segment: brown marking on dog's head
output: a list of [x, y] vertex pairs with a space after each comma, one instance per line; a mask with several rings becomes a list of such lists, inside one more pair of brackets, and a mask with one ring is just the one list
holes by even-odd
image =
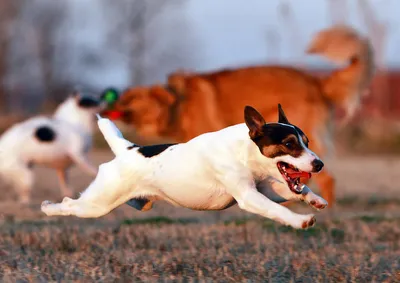
[[245, 120], [246, 124], [249, 129], [249, 135], [252, 141], [256, 144], [263, 156], [275, 160], [277, 168], [283, 179], [287, 184], [289, 189], [296, 194], [300, 194], [303, 188], [300, 182], [300, 178], [305, 178], [309, 179], [311, 176], [311, 172], [319, 172], [323, 168], [324, 164], [313, 152], [308, 149], [308, 139], [300, 129], [290, 124], [280, 104], [278, 106], [278, 123], [270, 123], [266, 124], [262, 116], [252, 107], [246, 106], [245, 111]]
[[258, 147], [263, 155], [270, 158], [273, 158], [278, 156], [289, 155], [296, 157], [300, 156], [304, 151], [304, 146], [308, 147], [308, 139], [302, 131], [297, 127], [290, 124], [280, 104], [278, 105], [279, 115], [278, 123], [270, 123], [266, 124], [264, 119], [260, 113], [252, 107], [248, 106], [245, 107], [245, 122], [249, 130], [249, 136]]
[[162, 131], [166, 127], [169, 120], [170, 109], [171, 105], [175, 103], [176, 97], [161, 85], [155, 85], [153, 86], [131, 88], [125, 91], [115, 103], [112, 110], [113, 111], [121, 112], [121, 116], [119, 119], [124, 123], [132, 125], [137, 131], [140, 136], [151, 139], [160, 137]]
[[303, 142], [306, 147], [308, 147], [309, 141], [308, 137], [307, 137], [301, 129], [295, 125], [291, 124], [288, 120], [285, 114], [281, 105], [282, 104], [278, 104], [278, 123], [286, 124], [291, 125], [294, 127], [302, 139]]

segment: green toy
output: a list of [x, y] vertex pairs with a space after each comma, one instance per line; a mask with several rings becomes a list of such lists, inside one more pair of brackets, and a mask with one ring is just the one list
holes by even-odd
[[101, 100], [106, 101], [109, 106], [113, 105], [119, 98], [119, 94], [117, 90], [113, 88], [106, 88], [108, 89], [104, 90], [101, 96]]

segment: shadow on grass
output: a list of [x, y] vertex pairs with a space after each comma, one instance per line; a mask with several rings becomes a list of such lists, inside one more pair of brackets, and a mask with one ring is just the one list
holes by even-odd
[[364, 222], [369, 223], [375, 223], [388, 222], [399, 221], [400, 219], [400, 218], [386, 217], [387, 216], [377, 215], [361, 215], [363, 216], [359, 216], [358, 219]]
[[262, 225], [263, 229], [267, 230], [267, 231], [279, 234], [284, 233], [292, 234], [297, 237], [302, 239], [306, 239], [320, 237], [324, 235], [329, 237], [336, 243], [340, 243], [344, 242], [345, 238], [345, 231], [342, 229], [334, 227], [330, 227], [325, 223], [320, 223], [313, 227], [309, 228], [305, 230], [301, 229], [295, 229], [291, 227], [287, 226], [283, 226], [275, 223], [271, 221], [263, 221]]
[[[254, 222], [261, 225], [263, 229], [269, 232], [277, 234], [292, 234], [297, 237], [305, 239], [316, 237], [320, 237], [323, 235], [328, 235], [336, 243], [340, 243], [344, 241], [345, 237], [345, 233], [342, 229], [334, 227], [329, 227], [327, 223], [318, 223], [313, 227], [306, 229], [308, 230], [297, 229], [287, 226], [285, 226], [270, 220], [261, 220], [254, 218], [239, 218], [226, 221], [224, 223], [225, 226], [232, 225], [239, 226], [244, 225], [250, 222]], [[332, 224], [339, 224], [341, 221], [332, 221]]]
[[253, 221], [257, 221], [257, 219], [250, 217], [244, 217], [240, 218], [237, 218], [231, 219], [224, 221], [224, 225], [227, 226], [231, 225], [240, 226], [247, 224], [249, 222]]
[[194, 218], [182, 218], [172, 219], [167, 217], [161, 216], [157, 216], [153, 217], [145, 218], [137, 219], [139, 218], [130, 219], [126, 219], [121, 222], [121, 225], [131, 225], [150, 224], [154, 225], [171, 224], [186, 224], [199, 223], [199, 220]]
[[374, 207], [375, 206], [396, 205], [400, 205], [400, 199], [398, 198], [389, 198], [372, 195], [368, 198], [367, 199], [363, 198], [360, 198], [357, 196], [350, 195], [337, 199], [337, 204], [343, 206], [352, 206], [357, 205], [370, 206]]

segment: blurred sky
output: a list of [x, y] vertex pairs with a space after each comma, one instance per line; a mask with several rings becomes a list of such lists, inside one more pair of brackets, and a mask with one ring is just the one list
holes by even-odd
[[[187, 6], [188, 17], [193, 24], [196, 34], [204, 43], [202, 52], [204, 59], [198, 69], [210, 69], [222, 66], [231, 66], [269, 61], [277, 61], [289, 63], [297, 62], [308, 65], [321, 65], [325, 61], [313, 56], [304, 56], [304, 51], [308, 42], [315, 32], [330, 25], [332, 21], [330, 1], [314, 0], [288, 0], [284, 1], [278, 0], [221, 0], [217, 1], [207, 0], [191, 0]], [[400, 62], [399, 50], [400, 46], [400, 0], [369, 0], [378, 19], [384, 23], [388, 24], [388, 36], [386, 49], [385, 63], [389, 66], [398, 66]], [[363, 32], [368, 32], [357, 8], [357, 0], [344, 1], [336, 0], [338, 2], [347, 2], [347, 12], [343, 11], [343, 18], [347, 19], [347, 23], [359, 29]], [[280, 2], [289, 2], [293, 16], [290, 22], [284, 22], [278, 8]], [[276, 32], [279, 42], [275, 49], [266, 48], [267, 35], [271, 30]]]
[[[131, 24], [145, 0], [67, 0], [63, 1], [45, 0], [23, 1], [16, 18], [9, 31], [10, 44], [7, 53], [8, 68], [5, 80], [8, 90], [26, 94], [30, 97], [39, 97], [46, 92], [46, 78], [43, 71], [42, 61], [49, 61], [52, 84], [82, 86], [95, 92], [111, 85], [120, 88], [131, 86], [138, 81], [142, 84], [151, 84], [166, 81], [166, 75], [179, 69], [185, 69], [193, 71], [211, 71], [224, 68], [275, 63], [295, 65], [301, 67], [333, 67], [331, 63], [317, 56], [307, 56], [304, 52], [313, 35], [320, 30], [333, 24], [332, 3], [337, 3], [336, 7], [343, 7], [343, 11], [334, 15], [366, 34], [368, 32], [358, 6], [359, 3], [370, 3], [374, 14], [378, 21], [387, 25], [387, 37], [384, 41], [384, 65], [390, 67], [400, 67], [400, 16], [400, 0], [215, 0], [169, 0], [157, 2], [148, 0], [146, 11], [150, 11], [155, 8], [160, 10], [155, 18], [144, 14], [145, 22], [145, 40], [140, 41], [135, 33], [143, 29], [132, 29]], [[40, 36], [35, 36], [35, 28], [48, 25], [52, 27]], [[53, 51], [46, 53], [41, 60], [38, 55], [42, 46], [52, 46]], [[282, 13], [282, 3], [287, 3], [291, 15], [285, 19]], [[139, 41], [146, 43], [140, 52], [135, 51]], [[141, 79], [135, 80], [137, 69], [143, 73]], [[43, 38], [43, 34], [48, 34], [47, 39]], [[154, 3], [164, 3], [163, 7]], [[41, 100], [35, 98], [39, 106]], [[47, 45], [42, 44], [46, 39]]]

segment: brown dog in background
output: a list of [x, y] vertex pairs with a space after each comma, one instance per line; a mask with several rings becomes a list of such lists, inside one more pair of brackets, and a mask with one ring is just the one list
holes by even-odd
[[[273, 121], [277, 114], [276, 105], [280, 103], [291, 118], [292, 122], [301, 128], [310, 137], [310, 148], [323, 159], [333, 148], [332, 138], [333, 113], [336, 108], [343, 108], [346, 112], [346, 121], [352, 116], [360, 104], [361, 96], [366, 93], [374, 72], [373, 51], [369, 40], [350, 27], [342, 26], [335, 26], [317, 33], [307, 50], [308, 54], [318, 54], [340, 63], [347, 62], [348, 66], [333, 72], [326, 77], [320, 78], [294, 68], [283, 66], [259, 66], [202, 74], [177, 72], [169, 76], [167, 84], [132, 88], [125, 91], [111, 110], [121, 113], [120, 120], [135, 127], [139, 136], [148, 139], [167, 139], [178, 142], [185, 142], [202, 133], [221, 129], [230, 125], [241, 123], [243, 119], [243, 106], [252, 105], [257, 108], [267, 121]], [[314, 177], [322, 196], [331, 206], [334, 202], [334, 179], [326, 169]]]

